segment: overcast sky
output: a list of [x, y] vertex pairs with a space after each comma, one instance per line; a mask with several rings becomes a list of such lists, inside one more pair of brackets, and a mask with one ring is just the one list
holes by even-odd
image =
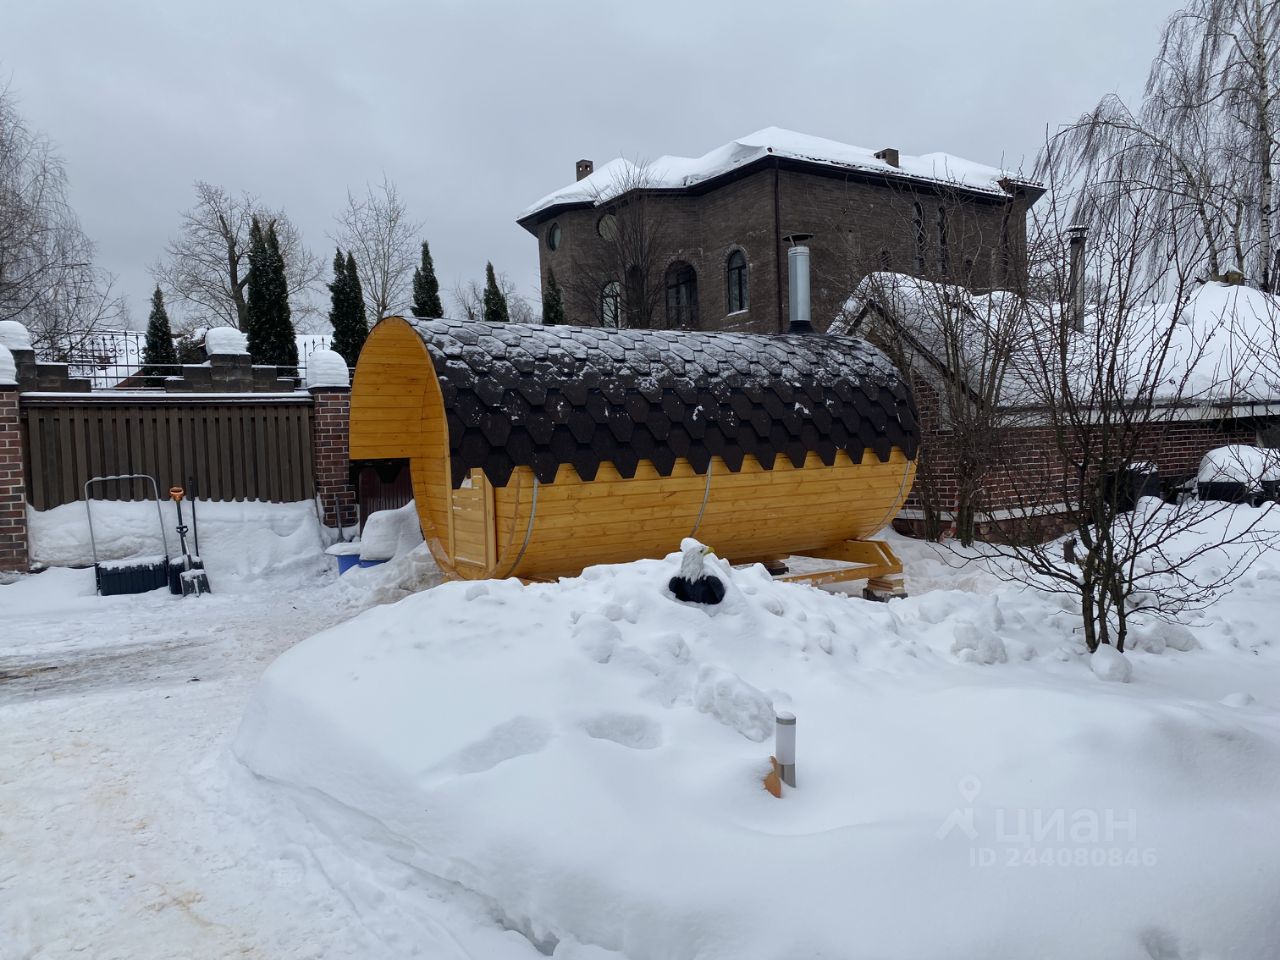
[[0, 29], [0, 68], [27, 122], [57, 143], [68, 167], [73, 200], [103, 266], [117, 275], [141, 327], [152, 283], [148, 269], [191, 201], [196, 178], [258, 194], [268, 205], [284, 207], [328, 263], [333, 215], [351, 188], [388, 176], [398, 184], [431, 245], [442, 287], [481, 275], [487, 258], [537, 298], [537, 242], [514, 223], [523, 208], [572, 179], [576, 159], [700, 154], [755, 129], [775, 125], [875, 149], [892, 145], [907, 153], [942, 151], [1013, 169], [1031, 161], [1047, 127], [1066, 122], [1108, 92], [1137, 96], [1161, 27], [1178, 0], [966, 0], [758, 2], [693, 0], [630, 2], [367, 2], [342, 9], [329, 3], [41, 0], [7, 4]]

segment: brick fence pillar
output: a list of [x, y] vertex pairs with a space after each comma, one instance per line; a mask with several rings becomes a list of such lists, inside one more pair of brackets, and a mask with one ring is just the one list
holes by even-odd
[[[340, 522], [349, 526], [356, 522], [355, 493], [349, 483], [349, 435], [350, 387], [317, 386], [308, 388], [313, 398], [313, 455], [316, 492], [323, 509], [324, 524], [335, 528]], [[340, 519], [336, 511], [341, 510]]]
[[4, 383], [3, 370], [0, 370], [0, 571], [26, 571], [29, 565], [24, 465], [23, 459], [17, 385]]

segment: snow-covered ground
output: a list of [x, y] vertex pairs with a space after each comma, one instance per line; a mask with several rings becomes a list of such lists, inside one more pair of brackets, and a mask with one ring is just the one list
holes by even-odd
[[[771, 581], [757, 569], [725, 571], [729, 596], [717, 610], [680, 605], [664, 592], [678, 557], [596, 569], [556, 585], [432, 584], [434, 572], [422, 549], [334, 582], [311, 514], [289, 507], [263, 532], [260, 510], [248, 510], [258, 540], [229, 557], [214, 509], [205, 554], [216, 594], [198, 599], [93, 596], [91, 572], [53, 569], [0, 590], [0, 957], [211, 957], [762, 958], [812, 956], [1250, 958], [1280, 953], [1280, 836], [1272, 825], [1280, 791], [1280, 645], [1274, 643], [1280, 552], [1267, 552], [1236, 581], [1234, 593], [1184, 627], [1145, 624], [1126, 660], [1131, 683], [1104, 682], [1079, 647], [1067, 605], [915, 542], [894, 541], [907, 560], [911, 597], [880, 605]], [[775, 709], [798, 715], [798, 787], [777, 801], [763, 791]], [[70, 544], [69, 523], [46, 522]]]
[[[299, 816], [291, 798], [281, 796], [232, 759], [228, 747], [251, 689], [272, 659], [309, 634], [348, 618], [361, 609], [435, 582], [436, 570], [422, 553], [334, 579], [311, 505], [205, 504], [201, 539], [215, 594], [184, 600], [159, 592], [138, 596], [96, 597], [91, 569], [53, 568], [0, 587], [0, 958], [327, 958], [399, 956], [536, 956], [523, 939], [501, 930], [442, 891], [410, 922], [389, 925], [378, 920], [378, 893], [361, 893], [353, 858], [328, 833]], [[82, 507], [35, 517], [37, 549], [77, 559], [85, 550]], [[138, 505], [108, 505], [101, 510], [105, 548], [117, 554], [147, 550], [147, 534], [129, 536], [126, 518], [149, 515]]]

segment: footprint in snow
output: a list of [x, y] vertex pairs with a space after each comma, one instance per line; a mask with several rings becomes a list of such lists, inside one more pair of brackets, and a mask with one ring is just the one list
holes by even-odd
[[593, 739], [608, 740], [628, 748], [642, 750], [653, 749], [661, 745], [663, 738], [662, 727], [650, 718], [637, 714], [605, 713], [584, 720], [582, 726], [585, 732]]
[[543, 719], [524, 716], [517, 716], [492, 728], [484, 737], [464, 747], [455, 754], [453, 766], [456, 771], [463, 774], [472, 774], [484, 772], [512, 759], [538, 752], [547, 746], [552, 737], [551, 725]]

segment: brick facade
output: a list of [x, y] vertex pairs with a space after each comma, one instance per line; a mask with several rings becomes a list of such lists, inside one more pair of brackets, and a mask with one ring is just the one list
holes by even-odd
[[25, 571], [28, 567], [26, 500], [23, 454], [18, 402], [18, 391], [16, 387], [0, 385], [0, 571]]
[[349, 439], [350, 387], [311, 387], [310, 392], [313, 398], [313, 457], [316, 494], [322, 507], [325, 525], [335, 527], [341, 524], [352, 527], [356, 521], [356, 494], [350, 484], [349, 471]]
[[[998, 453], [981, 479], [981, 509], [999, 518], [1013, 511], [1015, 522], [1024, 523], [1029, 507], [1040, 504], [1048, 508], [1063, 501], [1070, 490], [1066, 466], [1055, 453], [1056, 444], [1052, 429], [1046, 425], [1007, 426], [999, 430]], [[1146, 425], [1136, 449], [1137, 457], [1155, 464], [1163, 480], [1183, 481], [1196, 473], [1204, 454], [1214, 448], [1231, 444], [1257, 444], [1257, 425], [1251, 421], [1205, 419], [1155, 422]], [[938, 395], [927, 383], [917, 383], [914, 388], [921, 415], [921, 459], [916, 486], [907, 501], [904, 514], [895, 525], [900, 531], [921, 536], [924, 526], [920, 514], [924, 506], [922, 487], [927, 486], [929, 499], [944, 513], [944, 527], [958, 495], [959, 483], [956, 437], [940, 420]], [[998, 523], [979, 523], [978, 530], [999, 536]], [[1045, 533], [1056, 532], [1049, 524]]]
[[[779, 332], [789, 324], [786, 235], [811, 233], [812, 318], [823, 330], [867, 273], [882, 269], [964, 283], [976, 287], [1018, 285], [1024, 273], [1027, 197], [1019, 195], [1000, 197], [869, 178], [827, 169], [806, 169], [778, 162], [698, 191], [655, 191], [645, 196], [646, 216], [661, 226], [662, 242], [653, 258], [658, 283], [669, 265], [684, 260], [697, 272], [698, 329]], [[617, 256], [597, 228], [608, 207], [578, 206], [544, 212], [523, 223], [537, 237], [542, 281], [552, 269], [566, 294], [566, 317], [571, 324], [600, 325], [600, 285], [612, 273], [604, 263]], [[748, 261], [748, 309], [728, 313], [727, 270], [729, 256], [740, 249]], [[946, 211], [945, 270], [938, 221], [940, 208]], [[915, 204], [921, 207], [924, 244], [917, 247]], [[560, 245], [553, 252], [547, 241], [553, 224], [559, 228]], [[657, 309], [659, 326], [667, 323], [664, 303]]]

